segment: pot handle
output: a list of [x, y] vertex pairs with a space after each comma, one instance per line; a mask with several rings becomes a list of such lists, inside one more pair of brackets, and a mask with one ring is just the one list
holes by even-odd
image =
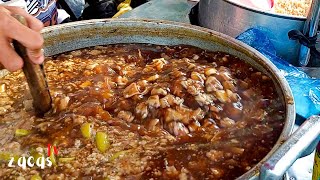
[[262, 164], [260, 171], [260, 180], [273, 180], [282, 179], [283, 175], [292, 165], [297, 159], [305, 155], [304, 151], [305, 152], [316, 146], [312, 147], [314, 145], [319, 141], [320, 136], [320, 116], [312, 116], [302, 124], [298, 130], [291, 136], [289, 138], [286, 142], [281, 145], [267, 161]]

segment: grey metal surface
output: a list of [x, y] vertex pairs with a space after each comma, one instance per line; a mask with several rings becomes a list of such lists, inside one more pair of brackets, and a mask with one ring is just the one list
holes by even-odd
[[265, 73], [269, 74], [275, 83], [278, 91], [283, 95], [283, 99], [286, 104], [286, 113], [285, 126], [282, 133], [275, 146], [265, 158], [253, 168], [238, 179], [257, 179], [260, 167], [263, 162], [272, 155], [275, 150], [288, 138], [293, 128], [295, 117], [294, 103], [292, 94], [288, 84], [277, 68], [271, 62], [258, 52], [249, 46], [223, 34], [203, 28], [180, 23], [161, 21], [142, 20], [122, 19], [114, 20], [98, 20], [84, 21], [54, 26], [46, 28], [43, 32], [45, 40], [45, 55], [52, 55], [80, 48], [103, 44], [126, 43], [146, 43], [174, 45], [182, 44], [191, 45], [205, 49], [216, 51], [223, 51], [239, 57]]
[[320, 67], [300, 67], [297, 69], [299, 69], [303, 71], [311, 77], [314, 78], [320, 79]]
[[320, 79], [320, 67], [299, 67], [299, 69], [303, 71], [309, 75], [310, 77]]
[[298, 159], [294, 165], [288, 170], [284, 179], [287, 180], [311, 180], [312, 178], [313, 168], [313, 164], [314, 160], [315, 152], [314, 152], [309, 155], [305, 157]]
[[253, 27], [261, 27], [266, 34], [271, 40], [275, 47], [279, 56], [287, 60], [293, 64], [298, 64], [298, 60], [300, 44], [295, 41], [289, 40], [288, 36], [288, 32], [295, 29], [303, 31], [303, 29], [306, 18], [291, 16], [281, 15], [259, 10], [252, 8], [247, 7], [234, 3], [233, 3], [228, 0], [200, 0], [199, 5], [199, 22], [201, 26], [206, 27], [231, 36], [235, 37], [246, 30]]
[[[315, 36], [317, 33], [319, 21], [320, 11], [320, 1], [318, 0], [313, 0], [312, 3], [312, 5], [309, 13], [303, 30], [303, 34], [305, 34], [311, 37]], [[299, 64], [302, 66], [307, 66], [309, 62], [311, 54], [310, 53], [310, 48], [307, 47], [303, 45], [301, 45], [299, 53]]]
[[297, 159], [297, 157], [302, 157], [307, 155], [305, 154], [310, 154], [315, 148], [320, 138], [320, 116], [314, 116], [309, 119], [305, 121], [293, 135], [282, 145], [280, 147], [262, 166], [260, 176], [260, 180], [273, 180], [282, 179], [283, 175], [292, 165]]
[[[312, 179], [313, 167], [315, 152], [314, 150], [311, 154], [305, 157], [298, 159], [290, 168], [286, 173], [284, 179], [285, 180], [310, 180]], [[297, 129], [300, 127], [296, 125], [295, 124], [295, 129]]]

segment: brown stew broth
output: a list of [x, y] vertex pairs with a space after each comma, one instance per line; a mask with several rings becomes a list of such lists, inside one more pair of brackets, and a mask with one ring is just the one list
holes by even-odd
[[[46, 59], [45, 70], [51, 94], [53, 98], [53, 110], [42, 118], [34, 117], [30, 94], [24, 90], [27, 86], [22, 72], [15, 72], [0, 79], [0, 101], [0, 146], [0, 152], [10, 152], [18, 155], [31, 153], [32, 149], [41, 148], [45, 151], [47, 143], [56, 144], [60, 149], [58, 157], [73, 157], [72, 161], [42, 170], [35, 167], [26, 171], [8, 168], [5, 163], [1, 163], [0, 178], [30, 177], [38, 173], [45, 179], [91, 177], [97, 179], [233, 179], [245, 173], [260, 161], [273, 147], [283, 128], [285, 116], [285, 107], [281, 98], [277, 92], [273, 82], [269, 77], [238, 58], [222, 52], [212, 52], [189, 46], [161, 46], [145, 44], [120, 44], [86, 48], [53, 56]], [[94, 136], [96, 132], [106, 132], [111, 145], [104, 154], [97, 149]], [[83, 123], [91, 123], [93, 127], [91, 138], [84, 138], [80, 130]], [[14, 137], [14, 130], [18, 128], [27, 129], [32, 133], [26, 136]]]

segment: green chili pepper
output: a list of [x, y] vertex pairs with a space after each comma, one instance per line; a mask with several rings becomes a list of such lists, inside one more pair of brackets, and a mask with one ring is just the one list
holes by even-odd
[[106, 152], [107, 148], [108, 150], [110, 146], [110, 144], [107, 134], [103, 132], [97, 132], [95, 139], [96, 139], [96, 144], [99, 151], [103, 153]]
[[49, 157], [51, 161], [54, 166], [58, 166], [57, 165], [56, 159], [54, 153], [54, 149], [52, 145], [50, 155]]
[[34, 175], [33, 175], [30, 180], [42, 180], [41, 176], [38, 174]]
[[88, 138], [92, 137], [91, 136], [92, 130], [92, 123], [84, 123], [81, 127], [81, 132], [83, 136], [83, 137]]
[[24, 129], [16, 129], [15, 134], [15, 136], [19, 137], [28, 135], [32, 132], [31, 131]]
[[5, 152], [0, 152], [0, 161], [10, 161], [12, 157], [14, 158], [14, 162], [17, 162], [19, 158], [19, 156], [17, 155], [11, 154], [13, 153]]
[[30, 154], [34, 159], [35, 163], [39, 158], [44, 157], [44, 154], [40, 152], [39, 153], [36, 149], [36, 147], [32, 147], [30, 150]]
[[59, 158], [59, 162], [63, 163], [67, 163], [73, 161], [74, 159], [74, 157], [69, 157], [71, 158]]
[[38, 152], [36, 152], [31, 155], [33, 156], [35, 163], [39, 158], [44, 157], [44, 155]]
[[113, 155], [110, 159], [110, 161], [112, 161], [127, 153], [129, 150], [123, 150], [125, 151], [120, 151], [114, 154]]

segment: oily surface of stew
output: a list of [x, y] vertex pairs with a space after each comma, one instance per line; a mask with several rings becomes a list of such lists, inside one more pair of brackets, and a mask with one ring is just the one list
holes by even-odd
[[[15, 72], [0, 78], [0, 156], [1, 162], [0, 177], [7, 179], [39, 177], [46, 179], [75, 179], [79, 178], [112, 179], [234, 179], [249, 170], [269, 152], [280, 135], [284, 123], [285, 109], [271, 79], [236, 57], [220, 52], [210, 52], [188, 46], [161, 46], [140, 44], [98, 46], [69, 52], [46, 59], [45, 70], [49, 86], [53, 99], [53, 110], [42, 118], [35, 117], [32, 106], [32, 101], [22, 72]], [[58, 155], [51, 154], [52, 166], [43, 168], [35, 167], [24, 169], [7, 167], [9, 157], [31, 156], [37, 159], [42, 156], [47, 157], [47, 143], [58, 146]]]

